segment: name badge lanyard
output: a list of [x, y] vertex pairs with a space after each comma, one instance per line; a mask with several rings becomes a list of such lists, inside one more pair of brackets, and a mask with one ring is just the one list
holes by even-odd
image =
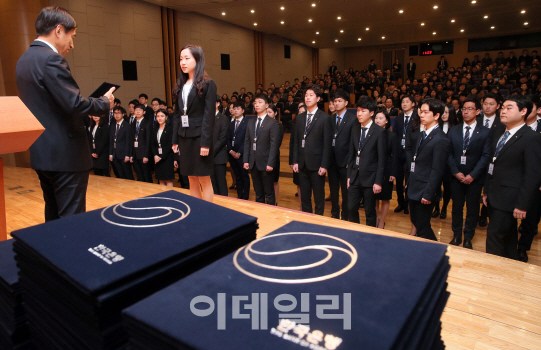
[[92, 146], [94, 150], [96, 149], [95, 142], [95, 134], [97, 131], [97, 126], [95, 126], [93, 131], [92, 134]]
[[472, 129], [471, 135], [469, 139], [468, 145], [466, 145], [463, 141], [463, 153], [461, 157], [461, 165], [466, 165], [466, 156], [465, 156], [472, 142], [471, 142], [474, 135], [473, 131]]
[[[415, 164], [416, 158], [418, 155], [419, 149], [422, 142], [423, 140], [422, 135], [421, 133], [421, 138], [420, 136], [419, 141], [416, 149], [415, 154], [413, 158], [413, 162], [411, 163], [410, 172], [414, 172], [415, 168]], [[425, 131], [425, 138], [425, 140], [427, 136]]]
[[[192, 84], [189, 90], [187, 90], [183, 89], [182, 97], [183, 101], [183, 107], [184, 113], [181, 118], [182, 120], [182, 127], [189, 127], [189, 125], [187, 111], [188, 105], [187, 107], [188, 102], [188, 98], [190, 93], [193, 88], [193, 84]], [[184, 92], [187, 91], [187, 93]]]
[[[256, 122], [256, 126], [255, 135], [253, 143], [253, 151], [256, 151], [256, 145], [258, 137], [261, 131], [263, 120], [259, 120], [261, 121]], [[259, 128], [257, 128], [257, 124], [259, 123]]]
[[141, 122], [140, 121], [136, 121], [136, 125], [135, 142], [134, 147], [138, 148], [138, 135], [140, 130], [140, 126]]
[[114, 148], [116, 148], [117, 135], [120, 128], [120, 124], [117, 123], [116, 127], [115, 127]]
[[[235, 144], [236, 135], [241, 122], [240, 121], [239, 123], [237, 119], [233, 122], [235, 123], [234, 132], [232, 140], [232, 146], [236, 145]], [[238, 122], [238, 124], [236, 123]]]
[[408, 126], [412, 116], [411, 115], [408, 119], [407, 117], [407, 123], [405, 120], [403, 131], [403, 136], [401, 142], [402, 147], [405, 148], [405, 141], [407, 129]]
[[[366, 140], [366, 134], [364, 138], [362, 136], [363, 132], [361, 129], [361, 137], [359, 140], [358, 152], [357, 154], [356, 161], [356, 165], [359, 166], [360, 160], [360, 154], [364, 145], [364, 143]], [[368, 131], [369, 130], [365, 131], [368, 132]]]
[[[494, 154], [492, 162], [489, 164], [489, 168], [488, 171], [489, 175], [493, 175], [494, 165], [495, 161], [497, 158], [497, 157], [501, 151], [501, 149], [500, 150], [496, 150], [495, 154]], [[503, 148], [505, 144], [501, 147], [503, 150]], [[498, 143], [500, 142], [499, 140]]]

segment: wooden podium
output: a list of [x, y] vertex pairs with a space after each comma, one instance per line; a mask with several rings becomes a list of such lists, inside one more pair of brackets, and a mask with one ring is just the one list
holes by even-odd
[[[42, 133], [45, 129], [20, 99], [18, 96], [10, 96], [6, 97], [0, 97], [0, 105], [3, 107], [0, 110], [0, 154], [19, 152], [26, 151]], [[7, 240], [6, 214], [5, 195], [3, 169], [3, 161], [0, 157], [0, 241]]]

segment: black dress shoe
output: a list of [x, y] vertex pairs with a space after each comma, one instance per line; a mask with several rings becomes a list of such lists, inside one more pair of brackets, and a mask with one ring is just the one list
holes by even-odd
[[479, 218], [479, 223], [478, 221], [479, 227], [486, 227], [488, 225], [487, 220], [487, 219], [488, 218], [480, 216], [482, 217]]
[[331, 196], [329, 196], [324, 200], [327, 201], [331, 201]]
[[436, 207], [432, 213], [432, 218], [436, 218], [440, 215], [440, 211], [439, 207]]
[[450, 245], [459, 246], [462, 242], [462, 236], [454, 236], [454, 237], [450, 243], [449, 243]]
[[398, 205], [394, 210], [395, 214], [396, 213], [403, 211], [405, 209], [400, 205]]
[[295, 193], [295, 197], [298, 197], [298, 193], [299, 192]]
[[228, 188], [232, 190], [235, 189], [236, 189], [236, 185], [233, 185]]
[[472, 244], [470, 239], [466, 238], [464, 238], [464, 240], [463, 247], [469, 249], [473, 249]]
[[409, 213], [409, 209], [407, 205], [404, 209], [404, 214], [408, 215]]
[[519, 257], [518, 260], [523, 262], [527, 262], [528, 260], [528, 256], [526, 250], [522, 249], [518, 249], [518, 253]]
[[447, 211], [442, 209], [440, 215], [440, 219], [446, 219], [447, 215]]

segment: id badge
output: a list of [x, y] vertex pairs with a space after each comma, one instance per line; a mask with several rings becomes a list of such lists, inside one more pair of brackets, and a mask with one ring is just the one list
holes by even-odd
[[402, 147], [405, 148], [405, 139], [402, 139], [401, 142]]
[[116, 150], [116, 142], [114, 142], [114, 147]]
[[356, 164], [358, 167], [360, 162], [360, 158], [358, 155], [356, 158]]
[[134, 147], [137, 148], [138, 148], [138, 141], [135, 141], [134, 143]]
[[256, 143], [253, 143], [253, 151], [256, 151]]
[[232, 142], [232, 146], [236, 145], [235, 144], [235, 137], [233, 137]]
[[162, 148], [160, 148], [162, 147], [158, 148], [158, 154], [160, 154], [161, 156], [162, 152]]
[[488, 170], [488, 174], [493, 175], [494, 165], [494, 163], [490, 163], [489, 166]]
[[335, 147], [335, 143], [336, 139], [333, 139], [332, 144], [333, 147]]
[[466, 165], [466, 156], [461, 156], [461, 165]]
[[303, 139], [301, 144], [301, 148], [304, 148], [305, 146], [305, 140]]
[[411, 163], [410, 172], [414, 172], [415, 168], [415, 162], [413, 162]]
[[189, 127], [188, 115], [182, 115], [181, 117], [182, 127]]

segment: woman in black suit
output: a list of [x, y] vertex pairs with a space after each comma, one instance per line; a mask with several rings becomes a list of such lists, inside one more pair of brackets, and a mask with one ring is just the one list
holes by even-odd
[[151, 136], [151, 150], [155, 164], [155, 178], [158, 180], [160, 184], [172, 187], [174, 178], [174, 160], [175, 155], [172, 150], [173, 125], [167, 122], [168, 118], [168, 112], [164, 109], [159, 109], [156, 114], [156, 118], [158, 123], [158, 128], [154, 130]]
[[109, 168], [109, 140], [108, 115], [103, 115], [101, 116], [93, 116], [91, 117], [94, 124], [90, 126], [89, 138], [91, 150], [91, 154], [93, 161], [93, 169], [95, 175], [110, 177]]
[[[451, 199], [451, 175], [450, 170], [447, 166], [447, 168], [442, 179], [443, 193], [441, 189], [441, 185], [439, 186], [438, 191], [436, 197], [434, 201], [434, 209], [432, 215], [433, 218], [440, 217], [440, 219], [445, 219], [447, 216], [447, 208], [449, 203]], [[454, 115], [455, 109], [451, 106], [446, 106], [445, 111], [441, 118], [443, 122], [442, 129], [446, 135], [449, 129], [455, 125], [455, 120], [449, 116]], [[440, 212], [439, 202], [443, 196], [443, 204]]]
[[390, 204], [390, 200], [392, 199], [393, 185], [394, 182], [398, 164], [398, 157], [396, 156], [398, 151], [398, 139], [396, 134], [390, 130], [390, 115], [384, 110], [376, 112], [374, 122], [378, 125], [386, 129], [388, 139], [386, 161], [384, 173], [384, 178], [381, 192], [375, 195], [376, 200], [377, 220], [377, 227], [383, 229], [385, 225], [385, 220]]
[[190, 184], [190, 192], [192, 196], [212, 202], [214, 193], [210, 177], [214, 170], [213, 157], [208, 154], [213, 154], [212, 149], [213, 132], [215, 119], [215, 109], [217, 88], [215, 82], [208, 77], [205, 68], [205, 60], [203, 50], [198, 45], [187, 45], [180, 51], [180, 71], [175, 92], [178, 96], [178, 114], [174, 117], [173, 130], [172, 149], [177, 154], [180, 149], [179, 160], [179, 167], [181, 175], [188, 176]]

